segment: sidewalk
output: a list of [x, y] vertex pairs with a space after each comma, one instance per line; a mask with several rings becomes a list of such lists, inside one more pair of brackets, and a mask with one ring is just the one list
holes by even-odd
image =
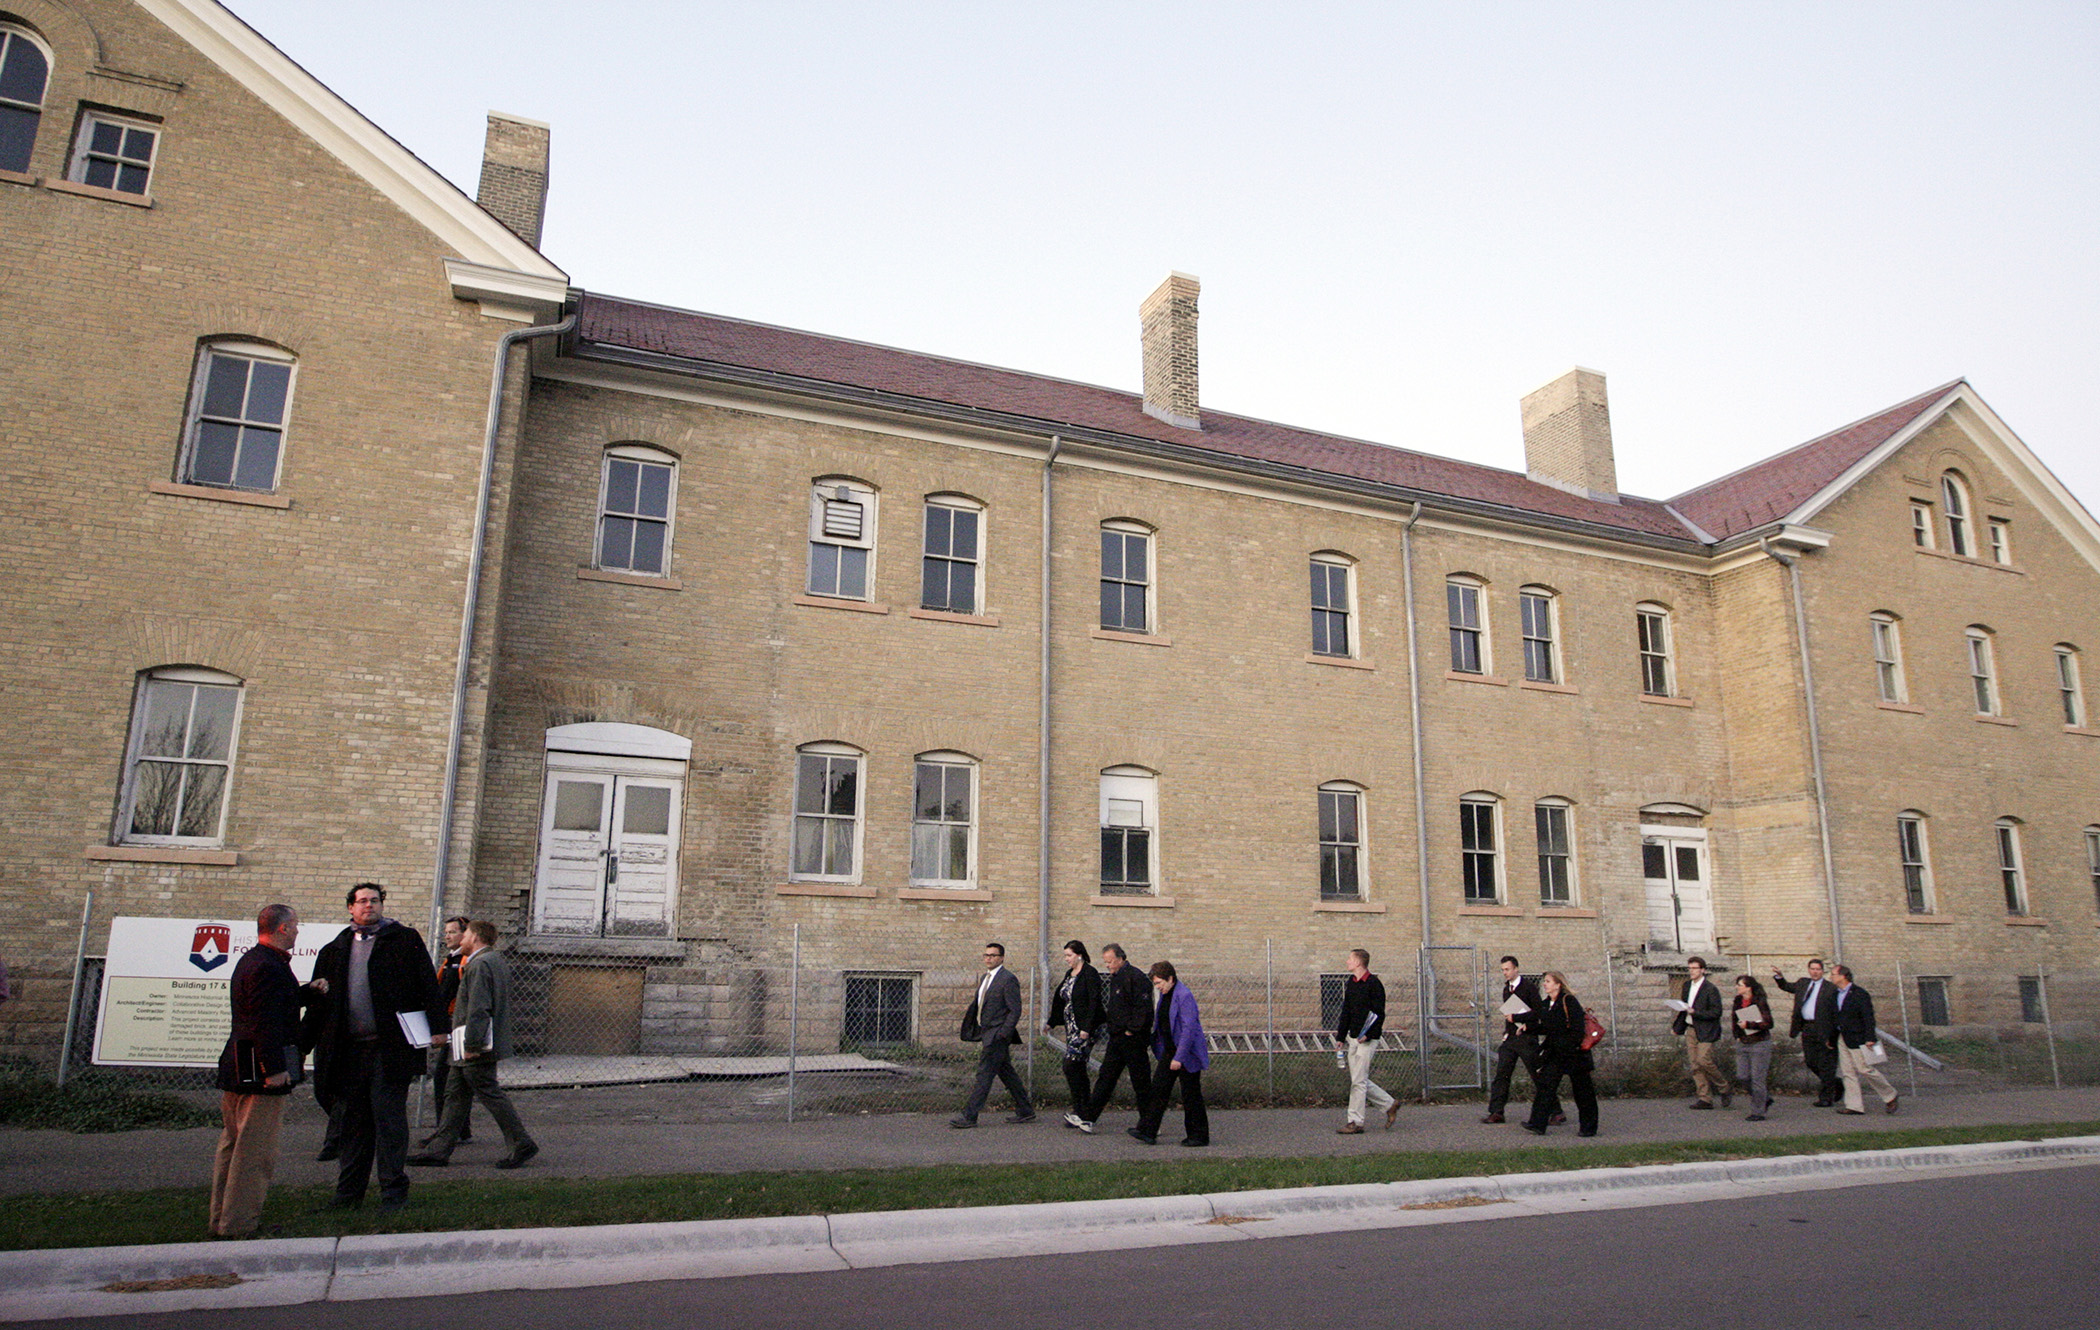
[[[1068, 1128], [1047, 1112], [1033, 1125], [1008, 1125], [1001, 1111], [988, 1110], [974, 1131], [951, 1130], [944, 1114], [867, 1115], [757, 1122], [564, 1121], [559, 1114], [535, 1118], [536, 1091], [515, 1101], [543, 1151], [526, 1169], [506, 1174], [487, 1167], [503, 1153], [494, 1125], [477, 1113], [475, 1141], [455, 1152], [451, 1168], [411, 1170], [420, 1184], [467, 1178], [482, 1182], [543, 1177], [611, 1177], [665, 1174], [1101, 1161], [1344, 1156], [1391, 1151], [1450, 1151], [1580, 1145], [1571, 1124], [1540, 1139], [1510, 1125], [1481, 1126], [1482, 1102], [1402, 1107], [1394, 1132], [1381, 1132], [1376, 1114], [1364, 1136], [1337, 1137], [1338, 1109], [1214, 1111], [1211, 1149], [1180, 1150], [1178, 1114], [1170, 1113], [1158, 1147], [1144, 1147], [1123, 1134], [1135, 1117], [1125, 1109], [1111, 1110], [1092, 1137]], [[2100, 1087], [1904, 1095], [1899, 1115], [1889, 1118], [1874, 1104], [1863, 1118], [1812, 1108], [1808, 1099], [1780, 1098], [1765, 1123], [1747, 1123], [1741, 1096], [1732, 1111], [1687, 1112], [1688, 1100], [1604, 1100], [1599, 1141], [1610, 1143], [1751, 1139], [1916, 1127], [2100, 1121]], [[0, 1131], [0, 1195], [208, 1185], [217, 1128], [82, 1135], [56, 1131]], [[331, 1184], [336, 1166], [313, 1160], [325, 1123], [314, 1101], [302, 1095], [288, 1108], [277, 1185]]]

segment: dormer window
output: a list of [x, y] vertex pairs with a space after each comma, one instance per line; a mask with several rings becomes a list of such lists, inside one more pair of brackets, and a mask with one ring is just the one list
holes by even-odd
[[73, 182], [143, 197], [148, 194], [160, 132], [156, 125], [99, 111], [84, 112], [66, 177]]

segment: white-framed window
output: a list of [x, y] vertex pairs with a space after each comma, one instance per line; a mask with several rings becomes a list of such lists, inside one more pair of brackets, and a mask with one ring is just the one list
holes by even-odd
[[1101, 837], [1100, 892], [1104, 895], [1155, 895], [1159, 886], [1158, 803], [1156, 774], [1141, 766], [1119, 765], [1104, 769], [1100, 778], [1099, 821]]
[[2068, 643], [2058, 643], [2053, 649], [2064, 726], [2082, 728], [2086, 722], [2087, 713], [2082, 691], [2081, 654], [2077, 647]]
[[1951, 1022], [1948, 995], [1949, 978], [1945, 976], [1925, 976], [1918, 979], [1918, 992], [1920, 1016], [1920, 1024], [1928, 1026], [1948, 1026]]
[[1900, 864], [1908, 911], [1913, 914], [1929, 914], [1934, 912], [1935, 904], [1925, 814], [1916, 810], [1905, 810], [1897, 815], [1897, 833]]
[[1994, 634], [1989, 628], [1981, 625], [1972, 625], [1965, 632], [1965, 641], [1976, 713], [1980, 715], [2000, 715], [2000, 698], [1995, 669]]
[[237, 746], [243, 689], [240, 678], [208, 669], [169, 667], [144, 672], [137, 682], [117, 840], [125, 844], [220, 845]]
[[910, 878], [914, 885], [965, 888], [976, 884], [977, 788], [978, 762], [964, 753], [943, 751], [920, 754], [915, 761]]
[[1901, 703], [1907, 702], [1907, 685], [1903, 665], [1899, 616], [1887, 611], [1875, 611], [1870, 616], [1870, 631], [1878, 694], [1882, 701]]
[[51, 59], [41, 40], [18, 24], [0, 22], [0, 170], [27, 172], [41, 118]]
[[813, 743], [798, 748], [791, 865], [791, 877], [804, 880], [855, 881], [859, 875], [862, 823], [864, 754], [858, 749], [838, 743]]
[[1999, 877], [2009, 915], [2024, 916], [2029, 912], [2022, 851], [2019, 819], [2003, 816], [1994, 823], [1994, 836], [1997, 854]]
[[1492, 793], [1476, 791], [1462, 796], [1459, 803], [1461, 860], [1464, 903], [1494, 905], [1501, 901], [1500, 872], [1500, 798]]
[[2010, 522], [2005, 519], [1992, 518], [1987, 525], [1988, 545], [1992, 561], [2001, 565], [2009, 565], [2013, 562], [2010, 533]]
[[932, 495], [925, 500], [921, 608], [960, 614], [977, 614], [982, 603], [984, 505], [960, 495]]
[[1971, 525], [1971, 504], [1967, 485], [1957, 472], [1949, 471], [1941, 476], [1941, 496], [1947, 536], [1947, 550], [1956, 555], [1973, 558], [1975, 551]]
[[103, 111], [83, 111], [66, 177], [73, 182], [140, 196], [148, 194], [160, 132], [158, 124]]
[[811, 491], [810, 550], [807, 590], [812, 595], [861, 600], [868, 600], [877, 531], [877, 494], [870, 486], [845, 478], [826, 478], [816, 481]]
[[242, 341], [216, 341], [203, 344], [198, 352], [178, 474], [183, 483], [273, 493], [278, 485], [296, 368], [294, 357], [277, 347]]
[[2100, 825], [2091, 825], [2083, 829], [2083, 837], [2090, 882], [2094, 894], [2096, 909], [2100, 909]]
[[1105, 630], [1142, 634], [1152, 633], [1153, 554], [1153, 529], [1142, 524], [1118, 518], [1101, 524], [1100, 627]]
[[1322, 784], [1317, 791], [1320, 862], [1320, 899], [1328, 901], [1360, 900], [1363, 895], [1363, 810], [1364, 788], [1346, 780]]
[[908, 973], [867, 973], [847, 972], [843, 977], [842, 1050], [903, 1045], [915, 1041], [916, 975]]
[[1458, 673], [1485, 674], [1490, 669], [1491, 657], [1486, 608], [1486, 585], [1482, 579], [1466, 574], [1458, 574], [1447, 577], [1447, 613], [1449, 629], [1451, 670]]
[[1676, 681], [1674, 675], [1674, 647], [1670, 610], [1662, 605], [1650, 602], [1636, 605], [1637, 643], [1640, 662], [1643, 694], [1661, 697], [1676, 697]]
[[1549, 797], [1537, 801], [1535, 805], [1536, 847], [1539, 877], [1540, 903], [1544, 906], [1572, 906], [1576, 900], [1575, 862], [1572, 832], [1572, 805], [1565, 798]]
[[668, 576], [674, 521], [677, 458], [667, 452], [642, 444], [618, 444], [606, 451], [603, 461], [596, 558], [598, 568], [652, 576]]
[[1334, 552], [1317, 552], [1310, 557], [1310, 596], [1312, 653], [1319, 655], [1347, 657], [1356, 655], [1356, 638], [1353, 628], [1354, 606], [1354, 560], [1346, 555]]
[[1560, 649], [1557, 618], [1557, 593], [1542, 586], [1520, 587], [1519, 600], [1525, 679], [1532, 682], [1557, 683], [1561, 681]]
[[1909, 505], [1912, 538], [1914, 546], [1921, 549], [1935, 549], [1934, 525], [1932, 507], [1928, 502], [1913, 500]]

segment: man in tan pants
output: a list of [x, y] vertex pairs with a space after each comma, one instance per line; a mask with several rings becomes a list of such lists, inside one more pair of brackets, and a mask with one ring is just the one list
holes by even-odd
[[1694, 955], [1687, 960], [1688, 978], [1672, 1028], [1684, 1039], [1688, 1066], [1698, 1096], [1690, 1109], [1713, 1110], [1713, 1096], [1718, 1093], [1724, 1108], [1731, 1104], [1730, 1080], [1720, 1072], [1713, 1059], [1713, 1049], [1720, 1039], [1723, 1009], [1720, 991], [1707, 977], [1704, 959]]
[[1840, 964], [1836, 967], [1838, 1055], [1843, 1088], [1842, 1114], [1859, 1115], [1864, 1113], [1862, 1083], [1874, 1089], [1889, 1115], [1898, 1112], [1898, 1093], [1879, 1069], [1867, 1060], [1869, 1048], [1879, 1051], [1878, 1031], [1871, 997], [1865, 989], [1855, 984], [1849, 967]]
[[291, 969], [290, 956], [300, 928], [296, 911], [286, 904], [270, 904], [258, 912], [258, 943], [238, 961], [230, 982], [231, 1031], [219, 1062], [218, 1084], [222, 1091], [222, 1131], [214, 1162], [209, 1223], [214, 1238], [243, 1238], [255, 1233], [275, 1167], [283, 1108], [303, 1059], [299, 1043], [300, 1007], [328, 987], [323, 979], [302, 988]]

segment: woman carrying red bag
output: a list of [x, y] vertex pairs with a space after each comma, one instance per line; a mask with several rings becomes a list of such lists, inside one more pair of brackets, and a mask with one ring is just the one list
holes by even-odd
[[1523, 1128], [1534, 1135], [1546, 1135], [1550, 1106], [1555, 1103], [1562, 1076], [1568, 1077], [1578, 1112], [1579, 1136], [1594, 1137], [1598, 1130], [1598, 1104], [1592, 1079], [1593, 1057], [1585, 1045], [1586, 1022], [1584, 1010], [1560, 972], [1550, 970], [1540, 978], [1541, 1004], [1534, 1027], [1540, 1035], [1542, 1056], [1531, 1113]]

